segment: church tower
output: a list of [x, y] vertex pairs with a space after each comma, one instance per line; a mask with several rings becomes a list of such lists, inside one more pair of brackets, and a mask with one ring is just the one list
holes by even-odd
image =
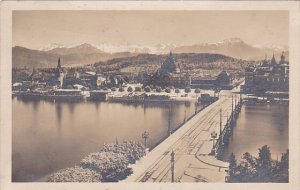
[[285, 59], [284, 52], [282, 52], [281, 59], [279, 62], [280, 66], [281, 65], [285, 63]]
[[271, 66], [275, 66], [277, 64], [274, 56], [274, 52], [273, 55], [273, 56], [271, 60]]
[[61, 69], [61, 63], [60, 58], [59, 56], [58, 62], [57, 69]]
[[56, 79], [58, 83], [58, 86], [61, 88], [63, 85], [64, 74], [62, 69], [61, 62], [60, 58], [59, 57], [58, 62], [55, 75], [56, 75]]

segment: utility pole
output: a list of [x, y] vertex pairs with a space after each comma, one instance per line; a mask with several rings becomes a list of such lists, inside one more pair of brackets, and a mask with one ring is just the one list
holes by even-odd
[[229, 120], [229, 116], [227, 111], [227, 120], [226, 124], [228, 124]]
[[171, 182], [174, 183], [174, 168], [175, 158], [175, 154], [173, 150], [172, 149], [171, 156]]
[[234, 108], [233, 105], [233, 94], [232, 96], [232, 112]]
[[[232, 96], [232, 106], [231, 119], [232, 120], [234, 116], [234, 112], [233, 99], [233, 94]], [[231, 120], [231, 122], [232, 122], [232, 121]]]
[[240, 90], [240, 108], [242, 104], [242, 94]]
[[222, 143], [222, 109], [220, 109], [220, 127], [219, 140], [221, 146]]
[[236, 113], [237, 101], [236, 103], [237, 99], [235, 94], [235, 106], [234, 111], [235, 117], [236, 119]]

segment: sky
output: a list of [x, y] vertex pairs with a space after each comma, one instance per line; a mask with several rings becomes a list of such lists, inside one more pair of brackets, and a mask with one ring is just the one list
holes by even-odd
[[287, 11], [13, 11], [13, 46], [21, 46], [33, 49], [39, 49], [53, 43], [65, 45], [88, 43], [96, 45], [100, 44], [153, 46], [159, 44], [189, 45], [203, 43], [214, 43], [230, 38], [239, 38], [252, 45], [271, 45], [273, 44], [288, 47], [289, 39], [289, 17]]

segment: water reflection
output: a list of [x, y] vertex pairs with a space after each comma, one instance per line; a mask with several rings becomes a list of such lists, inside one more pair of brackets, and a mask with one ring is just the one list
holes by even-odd
[[60, 130], [61, 128], [62, 113], [62, 110], [61, 103], [55, 103], [55, 110], [57, 121], [57, 129]]
[[242, 109], [241, 113], [237, 121], [237, 126], [234, 128], [233, 133], [228, 146], [225, 151], [224, 160], [227, 160], [231, 152], [235, 153], [237, 159], [240, 159], [245, 152], [248, 152], [253, 155], [257, 155], [258, 149], [265, 145], [271, 146], [270, 147], [273, 159], [276, 159], [276, 155], [280, 155], [289, 147], [288, 142], [288, 133], [289, 129], [288, 124], [288, 106], [278, 105], [245, 105]]
[[21, 101], [17, 99], [13, 99], [12, 108], [13, 106], [13, 163], [12, 167], [13, 177], [13, 181], [34, 181], [48, 174], [60, 169], [78, 164], [83, 157], [90, 153], [98, 150], [105, 143], [126, 140], [135, 140], [143, 142], [141, 134], [145, 131], [149, 132], [150, 136], [147, 140], [147, 146], [151, 149], [167, 136], [178, 126], [183, 122], [186, 112], [186, 117], [192, 116], [195, 104], [174, 103], [176, 102], [162, 103], [157, 102], [141, 104], [126, 104], [102, 102], [96, 103], [86, 102], [74, 103], [70, 103], [39, 101]]

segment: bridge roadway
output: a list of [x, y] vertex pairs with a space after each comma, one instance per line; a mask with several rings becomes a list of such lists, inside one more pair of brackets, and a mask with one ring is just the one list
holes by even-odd
[[219, 136], [220, 126], [220, 109], [222, 109], [222, 127], [224, 128], [227, 118], [227, 112], [230, 117], [232, 106], [232, 95], [231, 91], [221, 91], [219, 100], [215, 102], [200, 112], [164, 141], [150, 152], [136, 164], [133, 167], [133, 174], [123, 181], [121, 182], [171, 182], [171, 166], [170, 162], [171, 158], [170, 154], [173, 150], [175, 154], [175, 165], [174, 174], [175, 182], [224, 182], [226, 174], [225, 170], [228, 165], [228, 163], [217, 160], [214, 156], [208, 155], [212, 149], [213, 143], [211, 139], [211, 132], [216, 131]]

